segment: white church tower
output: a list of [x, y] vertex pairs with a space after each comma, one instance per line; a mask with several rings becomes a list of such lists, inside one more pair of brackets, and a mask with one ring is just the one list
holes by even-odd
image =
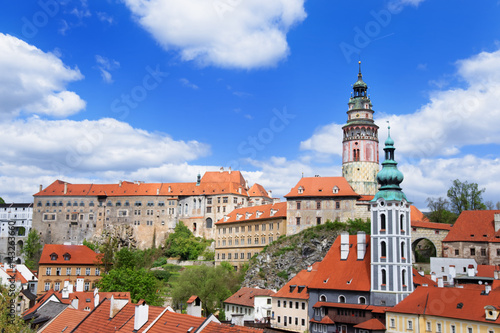
[[397, 163], [394, 158], [394, 142], [390, 136], [390, 126], [389, 133], [385, 145], [385, 160], [382, 164], [382, 170], [376, 175], [380, 188], [371, 202], [371, 294], [371, 301], [372, 305], [394, 306], [410, 294], [413, 290], [413, 280], [411, 246], [410, 204], [399, 185], [404, 179], [402, 172], [397, 169]]

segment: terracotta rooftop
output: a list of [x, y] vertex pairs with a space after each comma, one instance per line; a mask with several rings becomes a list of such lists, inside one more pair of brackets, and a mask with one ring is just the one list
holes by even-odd
[[412, 226], [414, 221], [419, 222], [429, 222], [429, 219], [416, 207], [412, 205], [410, 205], [410, 210]]
[[[370, 291], [371, 282], [370, 279], [370, 238], [368, 234], [366, 237], [366, 252], [363, 260], [357, 260], [357, 235], [351, 235], [349, 238], [350, 249], [349, 247], [349, 254], [346, 260], [341, 260], [340, 253], [340, 246], [341, 236], [337, 237], [331, 248], [320, 263], [318, 267], [317, 272], [310, 283], [309, 289], [326, 289], [345, 290]], [[335, 266], [335, 269], [330, 269]]]
[[[500, 324], [500, 316], [495, 320], [486, 320], [484, 307], [488, 305], [492, 305], [498, 308], [498, 304], [500, 304], [500, 290], [493, 290], [487, 295], [482, 295], [481, 290], [466, 288], [448, 288], [426, 287], [417, 287], [414, 291], [396, 306], [388, 310], [388, 312], [413, 314], [420, 315], [426, 314], [432, 316], [458, 319], [468, 321], [487, 322], [493, 324]], [[441, 306], [431, 306], [434, 304], [441, 304]]]
[[287, 298], [308, 300], [309, 296], [307, 287], [317, 271], [317, 267], [319, 266], [319, 262], [317, 262], [312, 265], [311, 272], [306, 269], [301, 271], [279, 290], [279, 291], [272, 295], [274, 297]]
[[352, 188], [344, 177], [303, 177], [298, 182], [285, 197], [287, 198], [306, 197], [316, 197], [320, 196], [327, 197], [360, 197]]
[[437, 283], [435, 282], [427, 276], [423, 275], [425, 276], [420, 275], [418, 271], [414, 268], [413, 269], [413, 283], [418, 286], [427, 284], [429, 286], [436, 286], [437, 288]]
[[211, 322], [201, 331], [204, 333], [233, 333], [231, 332], [238, 333], [249, 333], [264, 332], [264, 330], [262, 329], [255, 328], [243, 326], [238, 326], [227, 324], [221, 324], [213, 322]]
[[385, 325], [377, 319], [373, 318], [361, 323], [354, 326], [354, 328], [366, 330], [381, 330], [385, 331], [386, 329]]
[[287, 214], [287, 202], [281, 202], [279, 203], [248, 207], [239, 208], [232, 211], [223, 218], [214, 224], [220, 225], [220, 224], [240, 222], [246, 222], [262, 220], [269, 219], [282, 218], [286, 218]]
[[224, 301], [224, 303], [232, 304], [250, 307], [254, 307], [254, 300], [256, 296], [270, 296], [274, 294], [274, 292], [270, 290], [253, 288], [243, 287], [234, 294]]
[[500, 210], [479, 210], [475, 211], [463, 211], [458, 218], [448, 234], [442, 242], [455, 242], [459, 241], [474, 242], [500, 242], [500, 230], [495, 232], [494, 219], [495, 214], [500, 214]]
[[268, 197], [267, 191], [260, 185], [256, 184], [252, 186], [253, 192], [249, 194], [245, 180], [239, 171], [225, 171], [221, 172], [206, 172], [198, 185], [196, 182], [173, 183], [150, 183], [121, 181], [116, 184], [73, 184], [58, 180], [55, 181], [47, 187], [34, 195], [35, 197], [44, 196], [61, 196], [65, 197], [84, 196], [90, 196], [94, 197], [99, 196], [157, 196], [157, 195], [170, 197], [173, 199], [180, 196], [197, 195], [224, 194], [240, 194], [246, 196], [257, 196], [261, 195]]
[[40, 330], [37, 332], [50, 333], [70, 332], [90, 313], [88, 312], [74, 309], [69, 306], [60, 313], [51, 321]]
[[[187, 332], [191, 327], [193, 333], [205, 322], [206, 318], [202, 317], [197, 317], [185, 314], [181, 314], [166, 310], [156, 320], [151, 327], [148, 328], [147, 333], [170, 333]], [[147, 324], [146, 327], [151, 325]]]
[[187, 304], [190, 304], [194, 302], [198, 297], [199, 296], [194, 295], [192, 296], [188, 299]]
[[415, 228], [435, 229], [442, 230], [451, 230], [453, 225], [449, 224], [432, 222], [418, 221], [413, 220], [412, 216], [411, 226]]
[[51, 244], [45, 244], [39, 261], [39, 265], [48, 264], [62, 264], [73, 265], [77, 264], [88, 265], [95, 265], [98, 261], [98, 254], [96, 253], [86, 246], [82, 245], [73, 245]]
[[496, 271], [500, 271], [500, 266], [496, 265], [477, 265], [477, 272], [476, 276], [481, 277], [485, 277], [494, 278], [494, 272]]
[[269, 193], [266, 191], [262, 185], [255, 183], [248, 191], [248, 193], [250, 197], [269, 197]]

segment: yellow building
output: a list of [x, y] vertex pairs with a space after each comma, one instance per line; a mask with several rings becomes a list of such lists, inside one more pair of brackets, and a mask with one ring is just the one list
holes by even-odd
[[225, 260], [237, 268], [250, 259], [253, 255], [262, 251], [265, 246], [278, 239], [279, 236], [286, 234], [286, 203], [278, 203], [273, 204], [235, 209], [215, 224], [215, 260], [216, 266]]
[[40, 295], [49, 290], [59, 291], [64, 289], [65, 280], [69, 284], [75, 286], [77, 292], [94, 290], [94, 283], [100, 279], [99, 257], [96, 253], [87, 247], [82, 245], [74, 245], [46, 244], [43, 249], [39, 263], [37, 295]]
[[498, 280], [491, 286], [472, 285], [460, 288], [419, 287], [401, 302], [386, 312], [386, 333], [401, 333], [405, 332], [418, 333], [496, 333], [500, 332], [500, 290]]

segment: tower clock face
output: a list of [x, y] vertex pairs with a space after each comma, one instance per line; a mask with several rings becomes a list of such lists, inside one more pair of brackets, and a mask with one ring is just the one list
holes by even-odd
[[356, 117], [359, 117], [361, 115], [358, 113], [357, 112]]

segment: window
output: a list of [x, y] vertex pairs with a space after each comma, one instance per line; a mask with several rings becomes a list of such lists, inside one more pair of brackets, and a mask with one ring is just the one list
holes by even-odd
[[406, 271], [404, 268], [402, 271], [402, 285], [405, 286], [406, 286]]
[[225, 260], [225, 254], [223, 252], [222, 256], [222, 260]]
[[[455, 249], [455, 255], [458, 256], [459, 256], [459, 249]], [[500, 255], [499, 253], [496, 254], [499, 255]], [[498, 250], [496, 251], [498, 252]]]
[[259, 231], [259, 225], [255, 225], [255, 231]]
[[486, 249], [482, 248], [481, 251], [481, 256], [486, 256]]
[[392, 318], [390, 320], [390, 326], [391, 328], [395, 328], [395, 320], [396, 319]]
[[500, 248], [498, 249], [496, 249], [497, 256], [500, 256]]
[[52, 268], [48, 267], [46, 269], [46, 275], [50, 276], [51, 274], [51, 269]]
[[212, 213], [212, 207], [207, 207], [206, 210], [207, 208], [207, 213]]
[[456, 333], [456, 326], [454, 325], [450, 325], [450, 332], [452, 333]]
[[436, 326], [436, 331], [437, 333], [441, 333], [442, 331], [442, 325], [441, 323], [437, 323]]
[[412, 320], [408, 320], [407, 323], [407, 329], [409, 330], [413, 330], [413, 322]]
[[230, 253], [228, 253], [228, 260], [231, 260], [232, 254]]
[[57, 268], [56, 269], [56, 275], [59, 276], [61, 275], [61, 268], [59, 267]]
[[46, 291], [50, 290], [50, 282], [45, 282], [44, 287], [44, 291]]
[[321, 209], [321, 201], [317, 201], [316, 203], [316, 207], [318, 210]]
[[97, 266], [95, 269], [95, 275], [98, 276], [100, 275], [100, 270]]
[[301, 202], [299, 201], [297, 201], [296, 206], [297, 206], [297, 210], [300, 210], [301, 208]]
[[66, 275], [70, 276], [71, 274], [71, 270], [73, 270], [69, 267], [67, 268], [66, 269]]
[[470, 255], [473, 256], [475, 255], [475, 248], [471, 248], [470, 251]]
[[381, 230], [385, 230], [386, 228], [386, 218], [385, 214], [381, 214], [380, 217], [381, 222], [380, 223], [380, 228]]
[[402, 213], [400, 216], [400, 228], [403, 233], [405, 229], [404, 226], [404, 216]]
[[240, 259], [244, 259], [244, 253], [240, 253]]
[[337, 201], [335, 203], [335, 209], [340, 209], [340, 203], [341, 202]]
[[76, 275], [81, 275], [81, 268], [76, 268]]
[[55, 282], [54, 289], [55, 291], [59, 291], [60, 289], [60, 282]]
[[296, 217], [296, 224], [299, 225], [300, 225], [301, 218], [300, 217]]
[[251, 252], [247, 253], [247, 259], [251, 259], [251, 253], [249, 253]]
[[346, 299], [345, 296], [341, 295], [340, 295], [338, 299], [338, 302], [341, 303], [346, 303]]
[[228, 197], [223, 197], [223, 203], [228, 203]]
[[468, 327], [467, 330], [468, 333], [473, 333], [473, 331], [472, 327]]
[[361, 304], [366, 304], [366, 298], [361, 296], [361, 297], [358, 298], [358, 303]]
[[84, 285], [84, 291], [89, 291], [90, 289], [90, 282], [85, 282]]
[[381, 250], [381, 257], [384, 258], [386, 257], [386, 251], [387, 251], [386, 247], [386, 243], [383, 241], [382, 241], [380, 246]]
[[86, 268], [86, 275], [89, 276], [91, 272], [91, 268]]
[[321, 223], [322, 218], [320, 217], [316, 217], [316, 221], [317, 225], [320, 225]]
[[386, 285], [386, 271], [387, 270], [383, 269], [381, 271], [381, 283], [382, 285]]

